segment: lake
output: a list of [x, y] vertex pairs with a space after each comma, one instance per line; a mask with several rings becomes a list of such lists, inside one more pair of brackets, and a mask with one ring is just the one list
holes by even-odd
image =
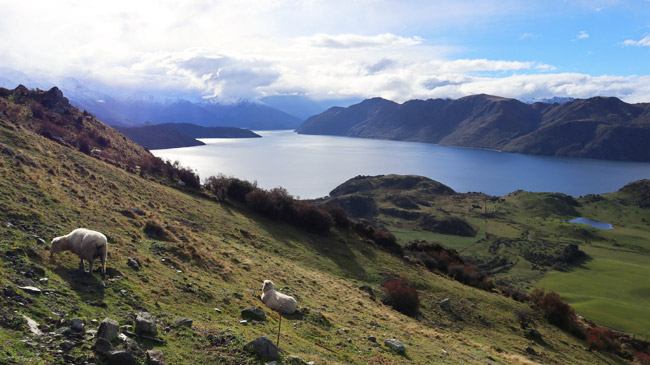
[[280, 186], [288, 190], [292, 195], [304, 198], [315, 198], [325, 196], [334, 188], [349, 179], [358, 175], [409, 174], [425, 176], [447, 185], [459, 192], [477, 191], [497, 196], [501, 196], [519, 189], [541, 192], [560, 192], [575, 196], [613, 192], [630, 182], [650, 177], [650, 163], [626, 162], [537, 156], [455, 147], [440, 146], [424, 143], [379, 140], [331, 136], [303, 135], [290, 131], [255, 131], [264, 138], [244, 139], [200, 139], [207, 145], [192, 147], [150, 151], [156, 156], [173, 161], [178, 160], [183, 165], [195, 169], [202, 179], [219, 173], [258, 182], [258, 186], [267, 189]]

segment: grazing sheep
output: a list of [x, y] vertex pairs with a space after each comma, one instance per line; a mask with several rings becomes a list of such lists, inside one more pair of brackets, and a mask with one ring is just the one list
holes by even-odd
[[106, 267], [107, 245], [107, 240], [104, 234], [83, 228], [79, 228], [74, 230], [70, 233], [64, 236], [54, 238], [51, 243], [50, 257], [53, 257], [54, 253], [64, 251], [70, 251], [76, 254], [80, 257], [80, 269], [85, 272], [84, 260], [88, 261], [90, 265], [89, 273], [92, 274], [94, 258], [100, 258], [102, 267], [102, 277], [105, 277]]
[[296, 310], [297, 304], [295, 298], [278, 292], [274, 288], [274, 283], [269, 280], [265, 280], [262, 287], [263, 293], [261, 296], [261, 298], [265, 305], [274, 310], [284, 314], [293, 314]]

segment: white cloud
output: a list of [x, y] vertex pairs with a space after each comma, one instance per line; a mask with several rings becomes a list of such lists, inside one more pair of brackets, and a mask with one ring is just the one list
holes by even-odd
[[403, 37], [388, 33], [380, 34], [373, 36], [367, 36], [355, 34], [350, 34], [332, 35], [320, 33], [313, 36], [301, 39], [308, 45], [314, 47], [337, 48], [356, 48], [371, 47], [394, 46], [410, 46], [419, 44], [423, 42], [422, 38], [417, 36], [411, 37]]
[[539, 34], [525, 32], [527, 33], [521, 33], [518, 39], [520, 40], [529, 39], [533, 39], [541, 37], [541, 35]]
[[585, 31], [583, 30], [579, 32], [575, 39], [571, 40], [574, 41], [581, 40], [589, 38], [589, 34]]
[[643, 46], [650, 47], [650, 34], [648, 35], [647, 35], [643, 38], [637, 41], [633, 40], [625, 40], [622, 45], [629, 46]]

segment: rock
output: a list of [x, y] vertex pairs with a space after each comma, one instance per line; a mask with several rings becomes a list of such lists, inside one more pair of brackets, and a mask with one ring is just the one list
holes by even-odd
[[59, 344], [59, 346], [63, 351], [67, 352], [69, 351], [76, 346], [76, 344], [70, 341], [68, 341], [66, 340]]
[[404, 344], [400, 341], [396, 339], [388, 339], [384, 341], [385, 345], [392, 349], [394, 351], [400, 354], [404, 354], [406, 350]]
[[376, 342], [377, 340], [375, 336], [368, 336], [367, 339], [371, 342]]
[[84, 329], [84, 324], [83, 320], [78, 318], [75, 318], [71, 320], [71, 329], [76, 332], [82, 332]]
[[141, 266], [138, 260], [131, 257], [128, 257], [127, 260], [127, 265], [134, 269], [134, 270], [139, 271], [141, 267]]
[[266, 337], [260, 337], [248, 343], [244, 347], [244, 349], [257, 355], [263, 360], [279, 360], [279, 356], [278, 349], [272, 341]]
[[243, 325], [248, 325], [248, 321], [246, 320], [242, 320], [238, 322]]
[[375, 298], [375, 295], [373, 290], [372, 287], [371, 287], [367, 285], [363, 285], [358, 288], [358, 289], [365, 292], [369, 294], [371, 298]]
[[176, 318], [174, 321], [175, 325], [179, 327], [183, 326], [192, 328], [193, 320], [188, 318]]
[[440, 307], [445, 310], [447, 311], [451, 311], [451, 299], [449, 298], [445, 298], [439, 302]]
[[140, 312], [136, 314], [135, 327], [135, 333], [140, 335], [151, 336], [157, 336], [157, 330], [156, 326], [155, 319], [152, 315], [147, 312]]
[[109, 364], [114, 365], [137, 365], [136, 360], [134, 356], [130, 352], [123, 350], [113, 351], [108, 354], [108, 360]]
[[57, 330], [57, 334], [58, 333], [67, 337], [68, 335], [69, 337], [72, 333], [72, 329], [68, 327], [64, 327]]
[[299, 357], [295, 355], [291, 355], [287, 357], [286, 357], [284, 362], [285, 364], [298, 365], [304, 365], [307, 363], [304, 361]]
[[107, 340], [104, 338], [97, 338], [94, 348], [96, 352], [104, 354], [106, 354], [114, 350], [114, 348], [111, 343], [111, 342]]
[[156, 365], [163, 365], [168, 363], [164, 360], [164, 355], [162, 351], [160, 350], [147, 350], [146, 353], [147, 360], [147, 364]]
[[525, 349], [526, 352], [532, 355], [537, 355], [537, 353], [535, 349], [530, 346], [527, 346]]
[[248, 320], [255, 320], [262, 321], [266, 320], [266, 316], [264, 311], [261, 309], [253, 306], [245, 308], [241, 312], [241, 317]]
[[29, 293], [38, 294], [42, 293], [41, 289], [37, 288], [33, 286], [19, 286], [18, 288], [25, 291]]
[[532, 340], [540, 341], [542, 338], [542, 336], [540, 332], [535, 329], [526, 329], [524, 332], [525, 337]]
[[110, 342], [116, 338], [119, 331], [119, 325], [117, 321], [109, 318], [105, 318], [100, 324], [97, 333], [97, 338], [101, 338], [105, 339]]
[[36, 238], [36, 242], [41, 245], [45, 245], [46, 243], [46, 241], [39, 237], [40, 238]]
[[39, 328], [39, 326], [37, 322], [30, 318], [24, 315], [23, 316], [23, 317], [26, 321], [29, 330], [32, 334], [40, 336], [44, 334], [43, 333]]
[[12, 149], [8, 147], [4, 147], [2, 150], [2, 153], [7, 155], [11, 156], [15, 155], [15, 153]]

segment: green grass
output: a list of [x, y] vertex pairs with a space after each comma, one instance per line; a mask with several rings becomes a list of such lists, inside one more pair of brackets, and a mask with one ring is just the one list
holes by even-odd
[[650, 283], [648, 279], [650, 275], [650, 258], [641, 256], [637, 254], [604, 248], [586, 247], [584, 249], [591, 258], [582, 265], [568, 272], [551, 271], [538, 283], [539, 287], [555, 290], [582, 315], [599, 323], [609, 327], [644, 336], [650, 336]]

